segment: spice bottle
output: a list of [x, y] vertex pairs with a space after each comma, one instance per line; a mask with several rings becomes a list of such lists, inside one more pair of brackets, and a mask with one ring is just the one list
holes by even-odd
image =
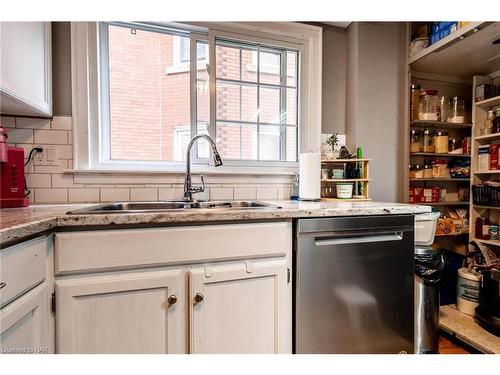
[[494, 133], [499, 133], [500, 131], [500, 107], [495, 109], [495, 116], [492, 122], [492, 129]]

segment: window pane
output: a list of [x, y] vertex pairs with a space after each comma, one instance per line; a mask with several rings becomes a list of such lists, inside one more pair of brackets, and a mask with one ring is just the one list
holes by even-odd
[[240, 159], [241, 129], [239, 124], [218, 123], [216, 128], [217, 134], [216, 141], [218, 149], [223, 159]]
[[247, 124], [241, 126], [241, 143], [242, 141], [241, 150], [241, 160], [258, 160], [257, 137], [257, 125], [245, 125]]
[[257, 82], [257, 67], [256, 50], [247, 48], [243, 48], [241, 54], [242, 52], [242, 80], [250, 82]]
[[260, 89], [259, 106], [260, 106], [259, 111], [260, 116], [259, 121], [262, 123], [267, 123], [280, 124], [280, 89], [276, 88], [262, 87], [261, 85]]
[[[163, 161], [182, 160], [187, 137], [189, 137], [190, 117], [189, 71], [169, 74], [168, 69], [174, 65], [174, 51], [180, 51], [173, 44], [189, 43], [188, 38], [137, 29], [133, 35], [130, 28], [117, 26], [108, 26], [109, 36], [109, 76], [110, 156], [112, 160], [146, 160]], [[178, 55], [177, 62], [182, 57]]]
[[293, 162], [297, 161], [297, 128], [295, 127], [291, 127], [287, 126], [286, 129], [286, 161], [293, 161]]
[[252, 85], [236, 84], [219, 82], [217, 83], [216, 94], [217, 120], [242, 121], [255, 122], [257, 119], [257, 91], [256, 86]]
[[[203, 139], [199, 139], [197, 142], [197, 152], [198, 158], [208, 158], [209, 156], [209, 145], [207, 140]], [[198, 123], [197, 126], [197, 134], [207, 134], [208, 136], [208, 123]]]
[[280, 160], [280, 126], [270, 126], [261, 126], [259, 129], [259, 160]]
[[279, 85], [281, 82], [281, 53], [270, 52], [260, 51], [260, 82]]
[[216, 45], [216, 78], [227, 79], [240, 80], [240, 48], [235, 48], [227, 46], [221, 45]]
[[284, 114], [285, 119], [285, 123], [289, 125], [297, 125], [297, 90], [295, 89], [281, 89], [285, 91], [286, 99], [286, 110]]
[[287, 76], [287, 80], [286, 85], [289, 86], [297, 86], [296, 78], [297, 72], [297, 64], [298, 56], [297, 52], [289, 51], [287, 51], [287, 72], [286, 70]]

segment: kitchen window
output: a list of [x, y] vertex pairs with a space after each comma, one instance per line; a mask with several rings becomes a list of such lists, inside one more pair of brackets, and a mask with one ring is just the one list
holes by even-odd
[[[76, 102], [75, 121], [81, 123], [87, 118], [88, 132], [83, 127], [76, 129], [75, 164], [78, 169], [109, 170], [183, 170], [187, 143], [192, 136], [202, 133], [210, 135], [216, 142], [224, 161], [224, 169], [239, 171], [292, 171], [296, 168], [299, 149], [304, 146], [298, 135], [311, 142], [310, 122], [300, 120], [309, 117], [312, 96], [301, 92], [305, 73], [305, 88], [311, 91], [310, 74], [301, 64], [304, 47], [298, 39], [275, 35], [279, 39], [260, 36], [261, 32], [240, 34], [236, 32], [182, 24], [162, 23], [141, 23], [101, 22], [97, 23], [72, 23], [74, 79], [87, 79], [87, 85], [74, 85], [76, 89], [87, 89], [88, 106]], [[201, 140], [196, 146], [193, 157], [194, 169], [207, 170], [211, 169], [207, 141]], [[86, 45], [87, 60], [79, 59], [75, 52], [79, 45]], [[96, 67], [92, 66], [93, 57], [97, 60]], [[91, 43], [94, 38], [97, 42], [94, 48]], [[304, 66], [311, 66], [310, 58]], [[88, 143], [82, 140], [83, 135], [87, 137]], [[98, 96], [92, 93], [98, 88]], [[80, 107], [89, 111], [78, 111]]]

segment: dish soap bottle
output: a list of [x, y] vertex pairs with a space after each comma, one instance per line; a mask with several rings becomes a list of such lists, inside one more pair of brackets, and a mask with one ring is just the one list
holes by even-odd
[[293, 182], [292, 183], [290, 200], [299, 200], [299, 175], [297, 174], [295, 174]]

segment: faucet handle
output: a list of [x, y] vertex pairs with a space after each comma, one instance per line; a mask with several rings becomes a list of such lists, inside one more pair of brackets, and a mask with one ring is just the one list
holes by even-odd
[[200, 177], [202, 185], [203, 186], [191, 187], [191, 193], [200, 193], [205, 191], [205, 184], [203, 175], [200, 176]]

